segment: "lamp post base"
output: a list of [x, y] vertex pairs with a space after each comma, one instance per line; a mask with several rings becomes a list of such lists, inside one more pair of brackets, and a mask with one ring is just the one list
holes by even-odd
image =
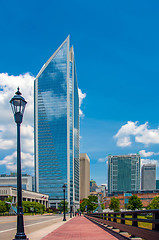
[[[18, 206], [17, 209], [17, 231], [14, 239], [12, 240], [29, 240], [29, 237], [28, 239], [24, 231], [24, 226], [23, 213], [24, 215], [23, 211], [23, 207], [22, 206]], [[20, 200], [18, 203], [19, 205]]]
[[15, 238], [12, 240], [29, 240], [29, 237], [28, 239], [24, 232], [19, 232], [21, 233], [16, 233]]
[[30, 239], [26, 237], [28, 236], [24, 235], [19, 234], [21, 235], [17, 234], [16, 234], [14, 239], [12, 240], [28, 240]]
[[66, 221], [65, 217], [63, 220], [64, 221]]
[[[29, 240], [29, 238], [15, 238], [12, 240]], [[15, 237], [16, 237], [16, 236], [15, 235]]]
[[[16, 239], [21, 240], [25, 240], [23, 239], [28, 240], [30, 239], [28, 238], [13, 238], [13, 240], [18, 240]], [[15, 237], [16, 237], [16, 236], [15, 235]]]

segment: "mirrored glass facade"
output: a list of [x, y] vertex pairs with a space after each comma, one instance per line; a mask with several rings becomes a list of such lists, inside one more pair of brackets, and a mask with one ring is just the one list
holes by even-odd
[[64, 183], [67, 183], [66, 196], [67, 201], [73, 206], [74, 203], [79, 203], [79, 104], [78, 89], [75, 66], [73, 46], [70, 50], [69, 43], [69, 37], [68, 37], [41, 69], [35, 80], [35, 94], [34, 98], [35, 116], [35, 171], [36, 180], [35, 183], [36, 187], [36, 191], [49, 195], [50, 203], [57, 203], [63, 200], [63, 191], [62, 187]]
[[140, 190], [140, 155], [136, 154], [134, 155], [129, 155], [113, 156], [109, 155], [108, 158], [108, 193], [119, 192], [137, 191]]

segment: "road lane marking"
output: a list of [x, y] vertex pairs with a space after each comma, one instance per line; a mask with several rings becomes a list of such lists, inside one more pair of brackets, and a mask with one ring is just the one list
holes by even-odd
[[[24, 215], [24, 222], [28, 221], [37, 220], [39, 219], [37, 218], [36, 220], [34, 217], [32, 217], [27, 219], [27, 217], [26, 219]], [[12, 221], [0, 222], [0, 224], [4, 224], [9, 223], [17, 222], [17, 220]], [[40, 219], [42, 219], [42, 217], [38, 218]], [[58, 217], [57, 218], [58, 220]]]
[[18, 221], [11, 221], [9, 222], [0, 222], [0, 224], [3, 224], [16, 222]]
[[14, 230], [17, 228], [13, 228], [11, 229], [0, 231], [0, 233], [2, 233]]
[[[44, 221], [32, 224], [28, 225], [23, 226], [26, 227], [27, 227], [39, 224], [47, 222], [54, 220], [52, 219], [53, 220]], [[9, 229], [1, 231], [0, 232], [1, 233], [2, 233], [10, 231], [16, 230], [16, 228], [11, 228], [13, 229]]]

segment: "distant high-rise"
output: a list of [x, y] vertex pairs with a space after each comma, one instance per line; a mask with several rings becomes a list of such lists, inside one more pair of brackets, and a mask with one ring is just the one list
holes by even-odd
[[145, 164], [142, 166], [141, 173], [141, 190], [156, 190], [156, 165], [154, 164]]
[[82, 200], [84, 198], [88, 198], [88, 197], [90, 194], [90, 160], [87, 154], [85, 153], [81, 153], [80, 156], [80, 200]]
[[157, 178], [156, 183], [156, 190], [159, 190], [159, 180]]
[[135, 154], [133, 155], [120, 155], [115, 156], [109, 155], [108, 158], [108, 193], [119, 192], [136, 191], [140, 190], [140, 156], [139, 154]]
[[90, 192], [96, 192], [96, 188], [98, 188], [97, 184], [96, 184], [95, 180], [91, 179], [90, 182]]
[[50, 205], [55, 207], [63, 198], [63, 191], [62, 187], [65, 182], [67, 184], [66, 195], [66, 199], [70, 206], [79, 206], [79, 103], [78, 88], [73, 46], [70, 49], [70, 40], [69, 36], [67, 38], [44, 65], [35, 79], [34, 106], [35, 104], [35, 174], [35, 190], [49, 195], [49, 199]]

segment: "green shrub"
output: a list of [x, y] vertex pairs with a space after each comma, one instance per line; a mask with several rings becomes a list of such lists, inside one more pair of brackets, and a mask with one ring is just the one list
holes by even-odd
[[40, 214], [44, 213], [45, 209], [45, 206], [42, 204], [37, 202], [23, 201], [22, 204], [24, 213], [29, 213], [33, 212], [36, 213], [40, 213]]

